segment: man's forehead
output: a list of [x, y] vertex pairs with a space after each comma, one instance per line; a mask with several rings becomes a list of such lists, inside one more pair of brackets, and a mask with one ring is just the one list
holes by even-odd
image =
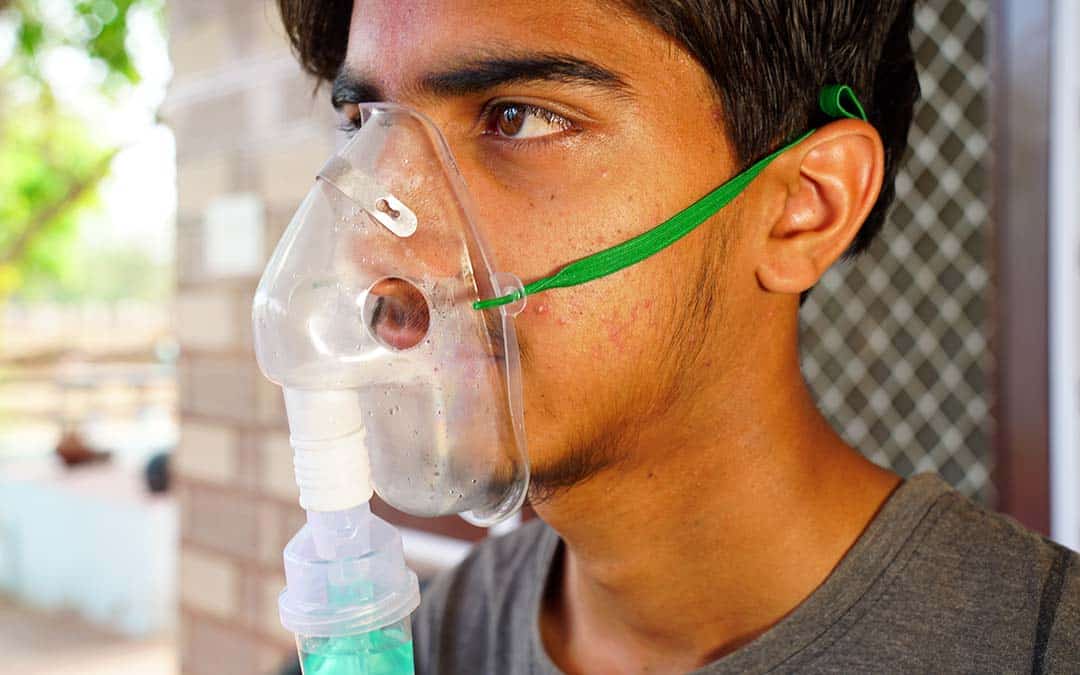
[[488, 0], [430, 0], [423, 2], [399, 2], [392, 0], [358, 0], [354, 4], [345, 69], [389, 92], [418, 84], [427, 75], [468, 63], [523, 54], [559, 54], [604, 66], [614, 72], [625, 72], [623, 65], [630, 66], [641, 57], [640, 50], [635, 51], [634, 34], [648, 32], [643, 25], [633, 25], [624, 14], [613, 12], [609, 3], [563, 1], [542, 2], [515, 0], [492, 2]]

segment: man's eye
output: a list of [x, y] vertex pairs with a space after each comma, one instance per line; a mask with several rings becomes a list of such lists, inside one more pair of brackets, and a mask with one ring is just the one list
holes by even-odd
[[485, 133], [503, 138], [518, 140], [548, 136], [565, 131], [573, 127], [573, 123], [561, 115], [537, 106], [519, 103], [500, 103], [491, 107], [487, 114]]
[[361, 112], [358, 105], [354, 103], [343, 103], [334, 106], [338, 117], [338, 128], [349, 136], [356, 132], [361, 127]]

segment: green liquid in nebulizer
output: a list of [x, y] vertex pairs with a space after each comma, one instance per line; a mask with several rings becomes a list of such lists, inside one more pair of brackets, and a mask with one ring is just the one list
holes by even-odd
[[283, 625], [294, 634], [303, 675], [414, 675], [414, 666], [411, 615], [419, 604], [419, 590], [416, 575], [406, 566], [400, 534], [388, 524], [370, 513], [367, 502], [353, 508], [336, 512], [308, 511], [308, 522], [286, 546], [284, 558], [287, 584], [278, 601]]
[[300, 658], [304, 675], [414, 675], [413, 644], [407, 628], [400, 623], [359, 635], [324, 638], [307, 638], [300, 644]]

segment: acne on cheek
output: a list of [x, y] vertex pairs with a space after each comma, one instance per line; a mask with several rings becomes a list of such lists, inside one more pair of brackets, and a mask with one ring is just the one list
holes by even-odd
[[625, 346], [625, 339], [628, 327], [628, 323], [612, 319], [605, 321], [606, 325], [608, 342], [620, 353], [624, 352]]
[[597, 343], [592, 346], [591, 353], [593, 360], [597, 362], [601, 362], [604, 361], [605, 356], [608, 352], [607, 348], [603, 344]]
[[651, 310], [655, 303], [654, 298], [642, 298], [631, 305], [628, 312], [616, 312], [602, 321], [606, 334], [608, 344], [620, 353], [624, 353], [631, 344], [632, 338], [640, 321], [648, 323], [652, 321]]
[[571, 323], [563, 311], [553, 310], [551, 303], [542, 300], [538, 301], [529, 301], [523, 314], [528, 317], [536, 321], [553, 322], [560, 326], [567, 326]]

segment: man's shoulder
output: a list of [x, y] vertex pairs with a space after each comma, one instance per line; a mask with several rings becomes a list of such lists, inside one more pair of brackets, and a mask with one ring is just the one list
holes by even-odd
[[935, 536], [938, 552], [949, 551], [948, 556], [939, 553], [936, 562], [959, 559], [956, 570], [981, 583], [981, 606], [990, 606], [1004, 629], [1008, 630], [1009, 617], [1027, 616], [1030, 621], [1013, 623], [1010, 629], [1023, 631], [1025, 626], [1032, 635], [1036, 661], [1041, 660], [1049, 672], [1061, 672], [1067, 663], [1070, 670], [1080, 668], [1080, 554], [1051, 540], [1028, 528], [1012, 518], [990, 510], [954, 492], [945, 496], [945, 510]]
[[915, 529], [909, 571], [925, 582], [927, 577], [951, 582], [946, 588], [954, 588], [962, 593], [956, 600], [962, 603], [964, 593], [1001, 603], [1003, 591], [1011, 591], [1010, 596], [1028, 603], [1039, 600], [1044, 585], [1055, 566], [1064, 566], [1066, 575], [1080, 573], [1080, 556], [1027, 527], [1010, 517], [994, 511], [951, 489], [943, 490], [926, 514], [924, 525]]
[[[1056, 664], [1070, 663], [1076, 668], [1080, 638], [1080, 555], [1031, 530], [1010, 517], [995, 512], [948, 488], [939, 494], [911, 535], [907, 555], [899, 555], [896, 579], [883, 590], [873, 624], [900, 628], [914, 639], [935, 635], [940, 639], [955, 638], [953, 651], [971, 651], [972, 664], [995, 653], [1028, 654]], [[998, 661], [981, 664], [992, 669], [1003, 665]]]
[[1078, 558], [1077, 554], [1023, 525], [1013, 518], [994, 511], [951, 489], [942, 494], [929, 517], [934, 519], [920, 547], [922, 555], [936, 563], [944, 563], [950, 568], [957, 566], [967, 571], [969, 576], [1002, 581], [1038, 580], [1045, 576], [1058, 559], [1075, 562]]

